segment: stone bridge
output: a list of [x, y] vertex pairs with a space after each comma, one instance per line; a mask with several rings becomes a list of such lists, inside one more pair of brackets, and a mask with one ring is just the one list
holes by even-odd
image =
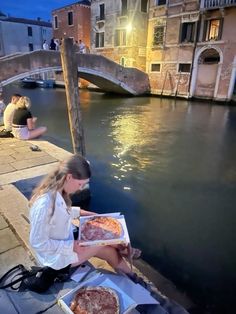
[[[94, 84], [103, 90], [108, 92], [112, 92], [124, 94], [141, 95], [149, 92], [150, 90], [149, 79], [147, 74], [135, 68], [126, 68], [100, 55], [88, 54], [77, 54], [79, 77], [85, 79]], [[49, 51], [39, 50], [27, 53], [18, 53], [0, 58], [0, 86], [4, 86], [15, 81], [28, 76], [53, 70], [58, 71], [62, 70], [60, 52], [54, 51]]]

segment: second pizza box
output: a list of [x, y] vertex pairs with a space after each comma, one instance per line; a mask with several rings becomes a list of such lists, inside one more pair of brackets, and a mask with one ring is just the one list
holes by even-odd
[[[103, 245], [122, 244], [127, 244], [131, 241], [130, 240], [125, 220], [124, 216], [120, 213], [116, 213], [100, 214], [93, 216], [81, 216], [80, 219], [79, 238], [81, 247], [82, 246], [86, 246]], [[81, 235], [81, 231], [83, 224], [87, 222], [89, 220], [94, 218], [97, 217], [109, 217], [114, 218], [118, 220], [122, 227], [122, 233], [120, 237], [118, 238], [106, 240], [96, 240], [88, 241], [80, 240], [82, 239]]]
[[75, 288], [65, 295], [59, 299], [59, 305], [65, 313], [69, 314], [73, 314], [72, 310], [70, 309], [70, 305], [76, 294], [80, 288], [89, 287], [99, 287], [111, 288], [117, 294], [119, 301], [119, 314], [131, 314], [138, 313], [135, 308], [139, 305], [157, 305], [160, 303], [152, 297], [148, 291], [138, 284], [133, 283], [130, 279], [124, 276], [113, 274], [104, 274], [95, 272], [88, 280], [82, 282]]

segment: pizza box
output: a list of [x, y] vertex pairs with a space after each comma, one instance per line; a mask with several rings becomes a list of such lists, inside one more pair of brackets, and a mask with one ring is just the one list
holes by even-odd
[[113, 213], [101, 214], [90, 216], [84, 216], [80, 217], [80, 227], [88, 220], [95, 217], [110, 217], [118, 219], [118, 220], [121, 224], [122, 225], [123, 233], [120, 238], [105, 240], [101, 240], [85, 241], [81, 240], [81, 228], [79, 228], [79, 236], [80, 246], [88, 246], [103, 245], [122, 244], [126, 244], [130, 243], [130, 240], [126, 224], [124, 216], [119, 213], [120, 212], [116, 213]]
[[70, 314], [74, 314], [70, 309], [70, 305], [76, 294], [79, 289], [83, 287], [93, 286], [97, 286], [106, 287], [114, 290], [117, 295], [119, 299], [120, 310], [120, 314], [135, 313], [140, 313], [135, 309], [138, 305], [145, 304], [159, 304], [159, 302], [151, 296], [149, 292], [144, 288], [141, 285], [133, 283], [129, 278], [121, 275], [113, 274], [108, 274], [94, 273], [94, 276], [80, 284], [68, 293], [61, 297], [58, 301], [59, 305], [65, 313]]

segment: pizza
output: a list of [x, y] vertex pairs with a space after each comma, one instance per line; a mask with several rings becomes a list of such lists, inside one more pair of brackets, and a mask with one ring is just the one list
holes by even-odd
[[70, 305], [71, 311], [75, 314], [119, 314], [119, 300], [117, 294], [112, 289], [103, 287], [85, 287], [78, 290], [75, 296]]
[[93, 217], [83, 223], [81, 227], [81, 240], [87, 241], [100, 240], [107, 240], [116, 239], [121, 237], [123, 233], [123, 229], [121, 224], [118, 219], [116, 219], [112, 217], [107, 217], [103, 216], [101, 217]]

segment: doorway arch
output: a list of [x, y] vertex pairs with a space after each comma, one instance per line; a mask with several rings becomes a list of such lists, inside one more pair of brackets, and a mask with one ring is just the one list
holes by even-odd
[[196, 57], [194, 63], [192, 81], [190, 93], [192, 97], [193, 96], [201, 98], [207, 98], [211, 99], [216, 98], [217, 95], [223, 59], [223, 55], [221, 50], [217, 47], [207, 46], [208, 47], [203, 47], [196, 52]]

